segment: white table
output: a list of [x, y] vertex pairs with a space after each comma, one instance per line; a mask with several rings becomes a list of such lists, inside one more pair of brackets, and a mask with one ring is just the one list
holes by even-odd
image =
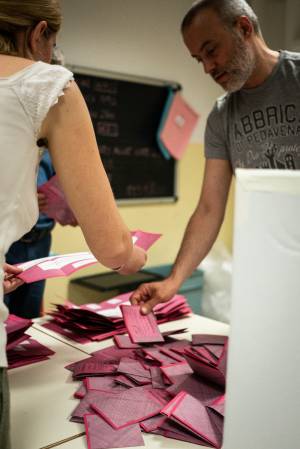
[[69, 363], [74, 362], [85, 356], [80, 351], [34, 329], [30, 328], [27, 333], [44, 345], [55, 351], [54, 355], [48, 360], [9, 370], [9, 377], [11, 397], [11, 427], [12, 449], [36, 449], [44, 447], [51, 443], [71, 437], [84, 431], [83, 425], [69, 422], [67, 418], [78, 402], [73, 396], [77, 384], [72, 381], [71, 373], [63, 367]]
[[[59, 446], [59, 449], [87, 449], [85, 437], [77, 436], [84, 432], [84, 425], [69, 422], [68, 417], [78, 403], [73, 396], [78, 384], [72, 381], [70, 372], [64, 369], [64, 365], [83, 359], [85, 355], [113, 344], [111, 339], [101, 342], [82, 345], [76, 343], [42, 327], [37, 321], [27, 332], [34, 338], [51, 349], [55, 351], [55, 355], [50, 357], [50, 360], [14, 369], [9, 371], [11, 398], [11, 423], [12, 449], [46, 449]], [[188, 327], [189, 333], [183, 334], [182, 338], [194, 333], [228, 334], [229, 326], [197, 315], [193, 315], [185, 319], [159, 325], [161, 331]], [[143, 434], [146, 449], [175, 449], [200, 448], [203, 447], [150, 434]]]

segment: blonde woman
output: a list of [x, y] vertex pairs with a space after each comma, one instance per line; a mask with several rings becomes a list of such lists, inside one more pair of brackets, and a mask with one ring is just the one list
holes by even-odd
[[113, 196], [99, 153], [88, 110], [71, 72], [60, 66], [49, 65], [56, 40], [56, 36], [61, 24], [61, 16], [58, 0], [0, 0], [0, 268], [0, 414], [0, 449], [9, 449], [8, 392], [6, 374], [6, 359], [5, 350], [6, 338], [3, 323], [7, 315], [7, 311], [3, 304], [3, 271], [4, 255], [11, 244], [31, 229], [37, 219], [38, 213], [36, 194], [36, 170], [38, 163], [38, 148], [36, 142], [40, 139], [46, 139], [53, 163], [69, 202], [81, 227], [88, 245], [93, 253], [102, 264], [123, 274], [136, 271], [144, 265], [146, 258], [144, 251], [132, 246], [130, 234], [119, 214]]

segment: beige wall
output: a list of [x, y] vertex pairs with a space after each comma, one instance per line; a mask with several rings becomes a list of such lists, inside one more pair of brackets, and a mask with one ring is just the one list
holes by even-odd
[[300, 52], [300, 25], [299, 21], [300, 11], [300, 4], [299, 0], [252, 0], [251, 5], [255, 10], [259, 18], [264, 38], [269, 46], [275, 50], [284, 49]]
[[[150, 250], [148, 265], [172, 262], [177, 252], [186, 223], [198, 200], [204, 165], [202, 150], [205, 121], [214, 101], [221, 92], [218, 87], [203, 73], [201, 68], [189, 56], [183, 44], [178, 30], [181, 18], [192, 2], [185, 0], [85, 0], [63, 0], [64, 25], [59, 42], [64, 51], [67, 63], [106, 70], [177, 81], [183, 85], [183, 95], [201, 115], [201, 119], [186, 153], [178, 165], [178, 193], [179, 199], [176, 203], [128, 206], [120, 207], [123, 218], [131, 229], [140, 229], [163, 233], [163, 238]], [[86, 245], [80, 230], [57, 225], [53, 233], [53, 241], [52, 250], [57, 253], [72, 252], [87, 249]], [[49, 302], [61, 302], [66, 298], [69, 278], [48, 280], [45, 294], [47, 310]], [[230, 250], [231, 247], [232, 221], [232, 194], [231, 196], [228, 211], [220, 236]], [[104, 270], [98, 265], [81, 271], [73, 276], [77, 277]]]
[[[202, 179], [204, 164], [204, 159], [201, 145], [191, 144], [179, 165], [178, 176], [178, 185], [179, 199], [176, 203], [168, 204], [157, 204], [141, 206], [122, 206], [120, 210], [123, 217], [130, 229], [140, 229], [152, 232], [161, 232], [163, 236], [149, 251], [148, 266], [173, 262], [180, 244], [183, 232], [188, 219], [197, 203]], [[80, 251], [88, 249], [80, 229], [56, 225], [53, 235], [52, 250], [57, 253]], [[47, 310], [50, 302], [63, 302], [64, 298], [68, 297], [68, 288], [69, 278], [59, 278], [47, 280], [45, 296]], [[220, 232], [220, 237], [229, 249], [231, 249], [232, 238], [233, 195], [231, 191], [224, 224]], [[74, 274], [71, 278], [83, 276], [105, 271], [101, 265], [98, 264], [92, 267], [84, 269]]]

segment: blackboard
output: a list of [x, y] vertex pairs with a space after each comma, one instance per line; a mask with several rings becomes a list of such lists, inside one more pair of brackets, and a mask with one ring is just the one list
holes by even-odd
[[71, 65], [71, 69], [85, 99], [91, 115], [102, 160], [110, 181], [116, 199], [121, 202], [176, 201], [176, 163], [174, 159], [166, 160], [161, 153], [156, 142], [156, 135], [163, 109], [171, 86], [166, 82], [152, 82], [120, 75], [107, 75], [92, 69], [80, 68]]

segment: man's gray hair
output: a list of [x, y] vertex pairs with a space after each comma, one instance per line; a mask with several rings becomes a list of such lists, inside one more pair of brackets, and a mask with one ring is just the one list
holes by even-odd
[[186, 14], [182, 21], [181, 26], [181, 30], [182, 32], [191, 25], [195, 18], [199, 14], [204, 10], [211, 9], [215, 11], [227, 27], [232, 28], [234, 25], [237, 18], [241, 16], [247, 16], [251, 22], [254, 30], [256, 34], [261, 35], [260, 25], [257, 17], [255, 13], [251, 7], [246, 0], [197, 0], [191, 7]]

